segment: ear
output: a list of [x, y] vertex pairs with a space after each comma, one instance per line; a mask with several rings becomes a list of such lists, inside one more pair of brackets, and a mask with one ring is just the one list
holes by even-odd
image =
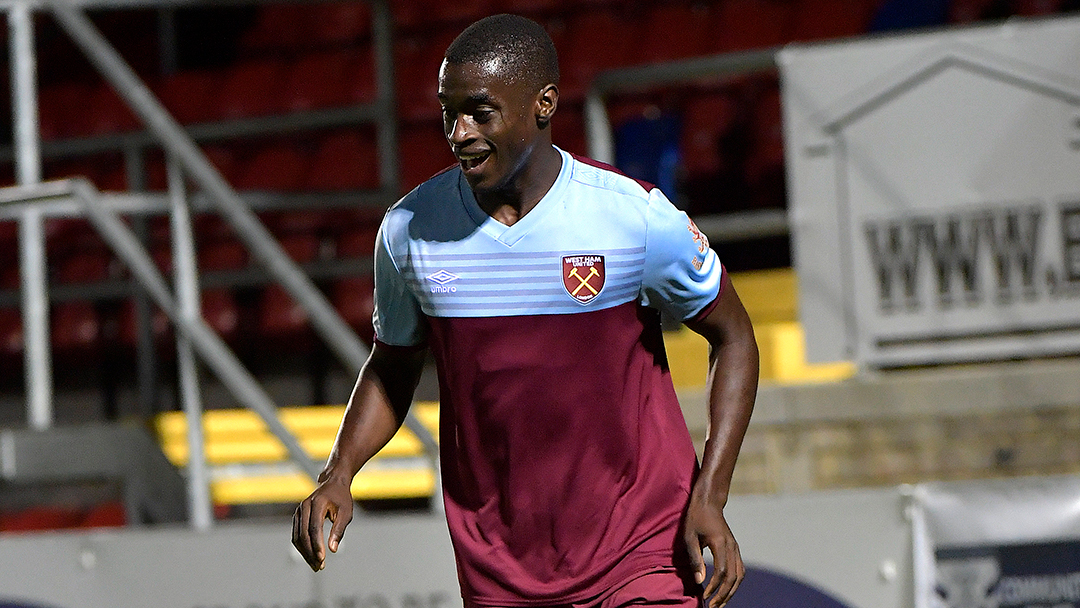
[[557, 108], [559, 93], [557, 85], [553, 84], [547, 84], [538, 94], [536, 100], [536, 117], [537, 125], [541, 128], [547, 127]]

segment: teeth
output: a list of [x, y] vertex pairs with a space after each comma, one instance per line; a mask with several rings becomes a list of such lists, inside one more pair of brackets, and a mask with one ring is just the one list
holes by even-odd
[[463, 153], [458, 155], [459, 160], [466, 169], [471, 169], [476, 167], [482, 163], [487, 158], [489, 154], [487, 151], [482, 153], [475, 153], [469, 154]]

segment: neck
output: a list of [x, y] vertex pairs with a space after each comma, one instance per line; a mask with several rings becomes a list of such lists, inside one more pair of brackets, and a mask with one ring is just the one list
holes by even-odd
[[548, 142], [517, 174], [505, 187], [487, 192], [473, 192], [478, 204], [487, 214], [501, 223], [509, 226], [515, 223], [531, 211], [548, 192], [558, 177], [562, 162], [561, 154]]

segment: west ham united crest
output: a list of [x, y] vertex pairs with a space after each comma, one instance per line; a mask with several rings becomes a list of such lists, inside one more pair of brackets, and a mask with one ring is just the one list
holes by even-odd
[[603, 289], [605, 282], [605, 269], [604, 256], [584, 254], [580, 255], [564, 256], [562, 260], [562, 275], [564, 287], [569, 295], [580, 303], [585, 304], [595, 298]]

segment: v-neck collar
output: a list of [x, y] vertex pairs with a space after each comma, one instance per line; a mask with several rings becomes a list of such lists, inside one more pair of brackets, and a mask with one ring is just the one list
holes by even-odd
[[562, 160], [560, 171], [555, 181], [538, 203], [527, 213], [511, 225], [507, 226], [486, 213], [479, 205], [463, 174], [459, 171], [458, 186], [461, 200], [467, 212], [481, 230], [495, 240], [511, 247], [527, 234], [547, 214], [557, 206], [564, 190], [571, 177], [573, 160], [569, 154], [555, 146], [552, 146], [560, 153]]

